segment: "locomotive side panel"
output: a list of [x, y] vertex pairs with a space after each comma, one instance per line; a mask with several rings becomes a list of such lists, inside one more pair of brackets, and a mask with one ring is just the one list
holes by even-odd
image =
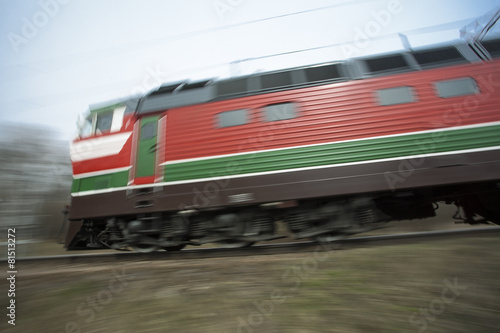
[[[257, 177], [286, 173], [288, 179], [298, 176], [299, 172], [310, 170], [331, 169], [328, 178], [336, 178], [336, 169], [362, 164], [366, 173], [352, 174], [348, 177], [374, 176], [369, 167], [372, 163], [386, 163], [386, 171], [378, 175], [383, 183], [373, 187], [364, 187], [364, 191], [392, 190], [410, 186], [411, 182], [406, 182], [405, 174], [421, 169], [492, 162], [500, 143], [499, 130], [500, 114], [498, 110], [500, 95], [492, 93], [500, 86], [500, 62], [495, 63], [467, 65], [421, 72], [290, 91], [170, 110], [164, 166], [166, 182], [233, 181], [239, 177], [251, 177], [253, 183]], [[379, 105], [377, 93], [396, 87], [406, 87], [410, 81], [413, 92], [412, 101], [394, 105]], [[296, 117], [272, 122], [265, 122], [265, 105], [281, 105], [292, 102], [297, 109]], [[458, 78], [470, 80], [472, 87], [459, 96], [442, 98], [436, 84], [450, 82]], [[224, 128], [217, 128], [217, 117], [226, 110], [247, 110], [246, 124]], [[484, 179], [484, 175], [473, 172], [467, 177], [453, 180], [467, 182], [474, 181], [474, 177]], [[474, 152], [489, 151], [487, 160], [476, 160]], [[419, 180], [423, 184], [439, 183], [442, 178], [437, 175], [428, 180]], [[488, 172], [489, 179], [499, 179], [498, 172]], [[332, 186], [331, 195], [342, 194]], [[408, 166], [409, 160], [411, 170], [404, 173], [401, 169]], [[311, 177], [310, 181], [315, 182], [323, 178]], [[425, 159], [426, 165], [419, 161]]]
[[[493, 93], [500, 81], [499, 62], [471, 65], [379, 78], [302, 89], [169, 110], [160, 133], [156, 182], [158, 190], [153, 191], [137, 189], [128, 192], [144, 192], [139, 199], [134, 195], [106, 194], [106, 201], [118, 203], [98, 210], [101, 194], [76, 196], [73, 217], [106, 216], [168, 210], [175, 211], [188, 207], [197, 209], [303, 198], [372, 192], [500, 179], [497, 169], [500, 125], [498, 108], [500, 95]], [[439, 98], [435, 83], [457, 78], [470, 77], [477, 83], [478, 92], [450, 98]], [[411, 82], [414, 96], [412, 102], [388, 106], [378, 105], [377, 91], [406, 85]], [[274, 105], [292, 101], [296, 107], [294, 118], [265, 122], [265, 105]], [[218, 115], [232, 109], [248, 110], [247, 124], [219, 128]], [[152, 200], [141, 200], [151, 195]], [[281, 113], [289, 116], [286, 109]]]

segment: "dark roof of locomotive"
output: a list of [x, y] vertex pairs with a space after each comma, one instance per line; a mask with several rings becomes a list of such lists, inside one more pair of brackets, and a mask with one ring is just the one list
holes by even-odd
[[137, 108], [137, 113], [142, 115], [177, 107], [199, 104], [211, 101], [228, 99], [277, 91], [365, 78], [446, 66], [470, 62], [478, 62], [488, 58], [500, 56], [500, 39], [482, 42], [481, 46], [488, 52], [478, 52], [477, 45], [470, 45], [462, 43], [431, 48], [352, 59], [340, 62], [336, 62], [269, 72], [261, 73], [221, 80], [206, 80], [194, 82], [181, 82], [164, 85], [144, 96], [140, 101]]

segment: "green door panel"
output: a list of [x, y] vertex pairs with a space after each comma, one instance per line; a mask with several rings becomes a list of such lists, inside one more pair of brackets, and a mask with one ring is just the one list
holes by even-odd
[[139, 141], [137, 146], [136, 169], [136, 177], [146, 177], [155, 175], [156, 164], [157, 132], [157, 125], [159, 116], [153, 116], [149, 117], [141, 118], [140, 124]]

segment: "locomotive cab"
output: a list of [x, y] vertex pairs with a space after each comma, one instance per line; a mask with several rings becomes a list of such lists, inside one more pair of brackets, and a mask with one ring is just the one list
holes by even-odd
[[99, 106], [90, 107], [85, 116], [80, 118], [77, 135], [70, 145], [70, 153], [74, 177], [71, 191], [93, 191], [113, 187], [126, 186], [128, 179], [128, 172], [130, 168], [131, 148], [134, 112], [138, 101], [129, 100], [110, 103], [105, 106]]
[[102, 135], [117, 132], [122, 128], [126, 106], [124, 105], [113, 105], [113, 106], [91, 110], [91, 109], [81, 116], [78, 126], [78, 139], [84, 139], [89, 137]]

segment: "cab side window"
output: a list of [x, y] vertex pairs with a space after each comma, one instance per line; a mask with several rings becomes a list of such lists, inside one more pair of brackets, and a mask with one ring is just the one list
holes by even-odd
[[104, 112], [106, 113], [97, 114], [96, 121], [96, 129], [95, 134], [100, 134], [109, 133], [111, 129], [112, 122], [113, 116], [113, 112]]

